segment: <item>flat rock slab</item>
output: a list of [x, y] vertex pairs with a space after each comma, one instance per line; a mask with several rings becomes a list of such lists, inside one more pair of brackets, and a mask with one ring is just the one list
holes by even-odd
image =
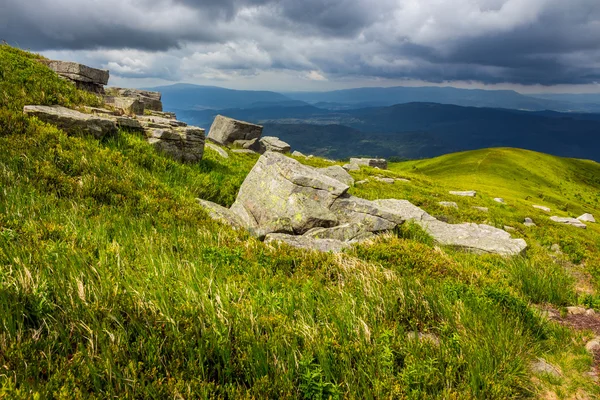
[[270, 136], [266, 136], [259, 139], [260, 147], [260, 153], [263, 153], [267, 151], [282, 153], [287, 153], [291, 151], [291, 146], [287, 143], [283, 141], [276, 137]]
[[338, 253], [351, 246], [349, 243], [333, 239], [321, 239], [304, 236], [297, 236], [286, 234], [272, 233], [266, 235], [265, 243], [270, 243], [277, 242], [284, 243], [290, 246], [302, 249], [313, 250], [324, 252]]
[[350, 174], [343, 168], [337, 165], [324, 168], [319, 168], [318, 171], [349, 186], [354, 186], [354, 180]]
[[505, 204], [505, 200], [502, 198], [494, 198], [493, 200], [498, 203]]
[[212, 143], [206, 143], [205, 146], [206, 147], [214, 151], [218, 154], [223, 158], [228, 159], [229, 157], [229, 155], [226, 150], [225, 150], [217, 145], [216, 145]]
[[453, 202], [443, 201], [442, 202], [438, 202], [439, 205], [443, 207], [450, 208], [454, 208], [458, 209], [459, 208], [457, 203]]
[[538, 205], [533, 205], [533, 208], [535, 208], [543, 211], [548, 213], [552, 211], [551, 210], [549, 207]]
[[588, 213], [586, 213], [577, 218], [579, 220], [583, 222], [588, 222], [595, 223], [596, 221], [593, 215]]
[[354, 164], [360, 166], [376, 167], [382, 169], [387, 169], [388, 165], [387, 164], [387, 160], [383, 159], [367, 158], [350, 158], [350, 160], [349, 164]]
[[484, 207], [474, 206], [472, 208], [482, 212], [486, 212], [485, 213], [489, 212], [489, 208], [488, 207]]
[[414, 222], [421, 226], [439, 244], [460, 248], [476, 253], [488, 253], [506, 256], [518, 255], [526, 249], [527, 245], [523, 239], [512, 239], [510, 234], [502, 230], [488, 225], [471, 223], [457, 224], [449, 224], [438, 220], [430, 215], [420, 208], [405, 200], [388, 199], [374, 201], [378, 204], [406, 219]]
[[247, 140], [258, 139], [262, 136], [263, 127], [252, 123], [237, 120], [220, 115], [217, 115], [212, 124], [207, 138], [209, 140], [222, 145], [229, 145], [238, 140]]
[[391, 178], [381, 177], [374, 177], [374, 178], [376, 181], [388, 184], [392, 184], [395, 183], [395, 179]]
[[343, 223], [358, 224], [364, 232], [379, 232], [391, 230], [405, 222], [405, 218], [401, 215], [376, 202], [352, 196], [346, 195], [338, 198], [331, 207], [331, 210], [336, 213], [340, 222]]
[[100, 85], [107, 85], [109, 78], [109, 71], [94, 68], [81, 64], [73, 62], [53, 60], [42, 60], [40, 61], [58, 74], [71, 80], [85, 82]]
[[[118, 97], [124, 97], [136, 99], [140, 102], [143, 106], [144, 111], [157, 112], [162, 112], [163, 109], [161, 99], [161, 93], [159, 92], [150, 91], [134, 89], [112, 87], [107, 90], [108, 93]], [[163, 115], [158, 114], [159, 117]], [[173, 113], [173, 119], [175, 118]]]
[[125, 97], [109, 96], [105, 96], [104, 99], [105, 103], [115, 109], [120, 111], [125, 114], [132, 115], [143, 115], [145, 110], [144, 105], [141, 101], [136, 98]]
[[356, 164], [346, 164], [341, 168], [343, 168], [347, 171], [359, 171], [360, 169], [360, 167]]
[[580, 228], [585, 229], [588, 227], [584, 223], [579, 220], [575, 218], [565, 217], [552, 216], [550, 219], [551, 220], [558, 223], [570, 225]]
[[477, 193], [477, 192], [473, 190], [471, 191], [450, 191], [449, 193], [452, 195], [460, 196], [465, 197], [475, 197]]
[[368, 239], [374, 236], [372, 232], [365, 232], [361, 224], [353, 223], [346, 223], [330, 228], [314, 228], [305, 233], [304, 236], [320, 239], [333, 239], [346, 242], [354, 242]]
[[233, 149], [231, 150], [233, 153], [242, 154], [258, 154], [254, 151], [249, 149]]
[[90, 135], [98, 139], [100, 139], [106, 136], [116, 134], [118, 131], [116, 122], [111, 118], [99, 116], [91, 114], [86, 114], [60, 106], [47, 106], [29, 105], [24, 107], [24, 113], [30, 116], [34, 116], [42, 121], [56, 126], [69, 134], [74, 135], [81, 134]]
[[256, 229], [260, 234], [279, 233], [302, 234], [315, 227], [331, 227], [337, 225], [338, 221], [336, 216], [329, 208], [333, 202], [348, 190], [349, 186], [318, 171], [282, 154], [273, 152], [266, 152], [259, 159], [248, 175], [240, 188], [237, 198], [231, 209], [242, 218], [246, 227], [251, 230]]

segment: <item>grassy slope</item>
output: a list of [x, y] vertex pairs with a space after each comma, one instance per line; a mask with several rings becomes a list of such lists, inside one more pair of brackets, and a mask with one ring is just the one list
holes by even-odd
[[[566, 396], [581, 390], [596, 396], [599, 390], [585, 375], [592, 361], [582, 347], [582, 336], [542, 320], [531, 303], [551, 303], [559, 307], [582, 301], [595, 304], [595, 281], [588, 282], [593, 293], [587, 297], [578, 296], [574, 279], [547, 251], [549, 244], [560, 241], [568, 257], [587, 273], [599, 250], [592, 233], [549, 224], [543, 218], [533, 234], [518, 226], [517, 235], [528, 237], [533, 247], [525, 258], [513, 260], [437, 250], [420, 230], [408, 224], [397, 233], [339, 255], [321, 254], [262, 244], [246, 234], [212, 222], [194, 202], [196, 196], [231, 205], [238, 188], [257, 157], [232, 154], [227, 161], [208, 150], [204, 160], [196, 165], [180, 165], [158, 154], [138, 136], [124, 132], [101, 143], [89, 138], [69, 137], [57, 129], [20, 116], [19, 109], [24, 103], [77, 104], [95, 102], [34, 63], [28, 54], [1, 45], [0, 116], [0, 137], [0, 310], [0, 398], [106, 398], [111, 396], [134, 398], [201, 397], [256, 398], [517, 398], [535, 396], [549, 389]], [[492, 204], [490, 198], [460, 199], [461, 211], [437, 209], [436, 201], [447, 198], [447, 184], [395, 164], [391, 171], [364, 170], [354, 175], [358, 179], [378, 173], [412, 177], [412, 184], [369, 184], [351, 189], [360, 196], [408, 198], [431, 212], [458, 221], [490, 219], [493, 224], [514, 222], [526, 212], [521, 207]], [[564, 377], [533, 380], [526, 365], [540, 355], [562, 367]], [[408, 340], [406, 332], [415, 330], [437, 334], [440, 344]], [[465, 207], [472, 203], [491, 205], [490, 215], [482, 216]], [[51, 97], [39, 98], [39, 92], [53, 92]], [[312, 165], [329, 165], [322, 160], [313, 159]], [[577, 198], [572, 203], [583, 208], [584, 204]]]

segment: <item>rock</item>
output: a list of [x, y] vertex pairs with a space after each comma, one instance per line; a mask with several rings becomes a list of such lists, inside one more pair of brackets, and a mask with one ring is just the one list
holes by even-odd
[[177, 119], [176, 114], [172, 112], [166, 112], [150, 110], [146, 108], [145, 109], [144, 115], [159, 117], [169, 119]]
[[354, 186], [354, 180], [350, 174], [345, 170], [341, 167], [337, 165], [324, 168], [319, 168], [318, 171], [325, 175], [337, 180], [349, 186]]
[[258, 154], [255, 151], [247, 149], [233, 149], [231, 150], [233, 153], [242, 154]]
[[186, 127], [187, 125], [185, 122], [172, 119], [152, 116], [147, 116], [137, 116], [137, 118], [144, 127], [149, 128], [160, 128], [165, 129], [177, 127]]
[[287, 153], [291, 151], [291, 146], [287, 143], [283, 141], [276, 137], [268, 136], [264, 136], [259, 141], [261, 145], [260, 153], [263, 153], [267, 151], [282, 153]]
[[360, 241], [373, 237], [372, 232], [365, 232], [361, 224], [353, 223], [348, 223], [329, 228], [314, 228], [305, 233], [304, 236], [320, 239], [333, 239], [345, 242]]
[[379, 205], [403, 218], [414, 222], [422, 227], [437, 243], [460, 248], [476, 253], [491, 253], [506, 256], [518, 255], [526, 249], [527, 245], [523, 239], [512, 239], [509, 233], [488, 225], [468, 223], [460, 224], [449, 224], [438, 220], [418, 207], [405, 200], [388, 199], [374, 201]]
[[109, 76], [109, 71], [89, 67], [85, 65], [73, 62], [60, 61], [56, 60], [39, 60], [44, 64], [54, 71], [60, 76], [74, 82], [76, 86], [80, 89], [100, 94], [104, 93], [104, 85], [108, 84]]
[[139, 131], [143, 131], [144, 129], [141, 123], [136, 119], [131, 118], [123, 116], [110, 116], [109, 118], [114, 120], [119, 128], [121, 128], [129, 130]]
[[487, 207], [483, 207], [473, 206], [472, 208], [482, 212], [487, 212], [485, 213], [489, 212], [489, 208]]
[[105, 116], [113, 116], [118, 114], [115, 111], [102, 108], [83, 106], [83, 111], [90, 114], [93, 114]]
[[304, 154], [296, 150], [290, 154], [295, 157], [307, 157]]
[[596, 314], [595, 310], [591, 309], [587, 309], [585, 313], [586, 316], [592, 316], [596, 315]]
[[359, 171], [360, 169], [360, 167], [356, 164], [346, 164], [341, 168], [343, 168], [347, 171]]
[[457, 203], [453, 202], [441, 201], [443, 202], [438, 202], [439, 205], [443, 207], [451, 208], [455, 208], [457, 209], [459, 208]]
[[555, 377], [561, 377], [562, 373], [559, 368], [549, 363], [543, 358], [538, 358], [535, 362], [531, 363], [531, 370], [535, 373], [540, 374], [542, 373], [551, 375]]
[[579, 220], [583, 222], [589, 222], [594, 223], [596, 222], [594, 217], [592, 214], [586, 213], [577, 218]]
[[338, 218], [329, 208], [341, 195], [345, 194], [349, 187], [335, 179], [325, 175], [310, 167], [304, 165], [293, 159], [274, 152], [266, 152], [259, 159], [248, 175], [240, 188], [238, 196], [232, 208], [242, 219], [246, 227], [262, 234], [275, 233], [302, 234], [315, 227], [331, 227], [337, 225]]
[[185, 127], [159, 128], [146, 129], [146, 133], [147, 141], [151, 144], [158, 150], [165, 153], [175, 160], [185, 162], [196, 162], [202, 159], [204, 148], [205, 133], [204, 129], [190, 126]]
[[533, 208], [535, 208], [543, 211], [548, 213], [551, 212], [551, 209], [545, 206], [537, 205], [533, 205]]
[[205, 147], [209, 148], [214, 151], [218, 154], [223, 158], [229, 158], [227, 151], [220, 147], [212, 143], [207, 143], [206, 142]]
[[[150, 112], [151, 115], [175, 119], [175, 113], [161, 113], [163, 109], [161, 99], [161, 92], [156, 92], [143, 90], [124, 88], [118, 88], [116, 87], [107, 89], [107, 93], [116, 97], [130, 98], [135, 99], [142, 104], [143, 109]], [[144, 114], [144, 110], [143, 112], [140, 114]]]
[[406, 219], [397, 213], [375, 202], [352, 196], [346, 195], [338, 198], [332, 205], [330, 209], [336, 214], [341, 223], [351, 223], [360, 225], [363, 231], [368, 232], [378, 232], [390, 230], [403, 223]]
[[56, 126], [71, 135], [83, 134], [94, 136], [97, 140], [109, 135], [115, 135], [118, 131], [116, 122], [109, 118], [90, 114], [86, 114], [60, 106], [45, 106], [29, 105], [24, 107], [24, 113], [30, 116], [34, 116], [42, 121]]
[[537, 226], [533, 221], [532, 219], [527, 217], [524, 221], [524, 225], [528, 227], [533, 227]]
[[350, 244], [339, 240], [331, 239], [321, 239], [305, 236], [296, 236], [287, 234], [275, 233], [266, 234], [265, 243], [281, 242], [293, 247], [324, 252], [329, 252], [338, 253], [351, 246]]
[[566, 308], [568, 314], [573, 315], [585, 315], [586, 311], [587, 310], [583, 307], [576, 306], [572, 306]]
[[258, 153], [262, 151], [262, 147], [259, 141], [259, 139], [255, 138], [256, 139], [246, 140], [235, 140], [233, 143], [233, 147], [247, 149], [251, 150]]
[[202, 208], [208, 213], [210, 218], [220, 222], [231, 226], [235, 228], [240, 228], [244, 226], [241, 220], [238, 215], [231, 211], [231, 210], [220, 205], [206, 200], [200, 199], [196, 199]]
[[217, 115], [211, 126], [207, 139], [218, 144], [227, 145], [233, 144], [234, 141], [239, 140], [247, 140], [258, 139], [262, 136], [263, 127], [259, 125], [254, 124], [229, 118], [221, 115]]
[[355, 185], [360, 185], [365, 184], [369, 182], [369, 179], [366, 179], [362, 180], [355, 182]]
[[388, 184], [392, 184], [395, 183], [395, 179], [391, 178], [382, 177], [378, 176], [374, 177], [374, 178], [376, 181]]
[[502, 198], [494, 198], [493, 200], [496, 202], [503, 204], [505, 203], [505, 200]]
[[360, 166], [362, 165], [370, 167], [376, 167], [382, 169], [387, 169], [387, 162], [385, 159], [363, 158], [351, 158], [349, 164], [354, 164]]
[[586, 225], [579, 220], [574, 218], [566, 217], [551, 216], [550, 219], [551, 220], [558, 223], [570, 225], [580, 228], [585, 229], [587, 228], [587, 225]]
[[585, 347], [588, 352], [592, 354], [594, 354], [599, 351], [600, 351], [600, 337], [596, 337], [588, 342]]
[[136, 98], [122, 97], [109, 96], [105, 96], [104, 100], [106, 104], [118, 110], [127, 115], [144, 115], [144, 104]]
[[515, 228], [510, 226], [504, 225], [503, 229], [508, 232], [513, 232], [517, 230]]
[[475, 197], [477, 192], [472, 190], [470, 191], [450, 191], [449, 193], [453, 195], [465, 197]]

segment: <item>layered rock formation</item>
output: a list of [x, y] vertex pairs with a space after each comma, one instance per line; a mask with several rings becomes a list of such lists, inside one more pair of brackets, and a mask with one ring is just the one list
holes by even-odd
[[56, 72], [60, 76], [74, 82], [76, 86], [80, 89], [100, 94], [104, 94], [104, 85], [107, 85], [109, 78], [109, 71], [89, 67], [79, 63], [54, 60], [39, 60], [43, 63]]

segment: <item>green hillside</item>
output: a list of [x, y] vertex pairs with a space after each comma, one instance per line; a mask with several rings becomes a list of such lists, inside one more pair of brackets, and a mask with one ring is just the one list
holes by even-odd
[[[124, 131], [103, 141], [73, 136], [20, 113], [24, 104], [99, 105], [99, 99], [79, 91], [36, 62], [30, 54], [2, 45], [0, 49], [0, 378], [0, 399], [82, 398], [259, 398], [325, 399], [329, 398], [488, 399], [600, 396], [600, 389], [588, 373], [595, 360], [584, 348], [591, 332], [571, 329], [547, 319], [540, 310], [545, 306], [561, 311], [576, 303], [600, 310], [600, 229], [591, 223], [587, 230], [554, 224], [544, 214], [529, 207], [531, 201], [562, 207], [560, 216], [582, 210], [598, 213], [596, 164], [515, 151], [512, 160], [521, 166], [520, 177], [533, 181], [531, 189], [519, 189], [509, 169], [502, 177], [492, 164], [482, 163], [491, 182], [479, 182], [474, 170], [452, 173], [448, 159], [392, 164], [390, 172], [367, 168], [353, 174], [356, 180], [370, 178], [370, 182], [352, 188], [353, 193], [368, 198], [404, 198], [451, 222], [473, 221], [515, 226], [514, 236], [524, 237], [531, 246], [525, 256], [512, 259], [489, 255], [473, 255], [438, 246], [414, 224], [336, 255], [265, 244], [247, 234], [210, 220], [194, 199], [199, 197], [229, 206], [258, 156], [231, 153], [225, 160], [208, 148], [201, 163], [182, 165], [156, 152], [140, 135]], [[529, 365], [540, 356], [561, 369], [560, 376], [532, 372]], [[483, 193], [475, 199], [453, 198], [447, 191], [474, 188]], [[411, 178], [411, 182], [381, 183], [373, 178], [377, 175]], [[459, 210], [443, 209], [436, 203], [441, 200], [458, 201]], [[554, 164], [564, 178], [546, 177], [545, 170]], [[525, 228], [521, 223], [525, 215], [534, 218], [538, 228]], [[490, 207], [488, 215], [470, 208], [474, 205]], [[492, 201], [496, 195], [506, 196], [506, 206]], [[478, 159], [480, 152], [464, 153], [464, 159]], [[316, 157], [303, 163], [331, 165]], [[562, 247], [562, 255], [549, 250], [554, 243]], [[430, 335], [419, 341], [414, 333]]]

